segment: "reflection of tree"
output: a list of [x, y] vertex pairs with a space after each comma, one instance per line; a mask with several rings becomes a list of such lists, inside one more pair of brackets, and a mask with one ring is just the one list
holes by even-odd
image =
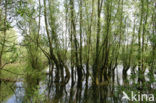
[[64, 86], [62, 85], [57, 85], [56, 83], [56, 93], [53, 99], [53, 102], [55, 103], [59, 103], [57, 102], [61, 101], [63, 94], [64, 88], [63, 90]]
[[10, 83], [3, 81], [0, 86], [0, 102], [2, 102], [13, 94], [15, 94], [15, 88], [13, 88], [14, 86], [13, 87], [14, 83]]
[[70, 94], [69, 99], [69, 103], [72, 103], [74, 98], [74, 96], [73, 85], [72, 85], [70, 89]]
[[[50, 102], [51, 103], [52, 102], [52, 103], [59, 103], [60, 100], [61, 103], [64, 102], [64, 99], [62, 98], [64, 94], [64, 91], [65, 91], [64, 89], [65, 89], [65, 85], [63, 85], [61, 83], [59, 84], [59, 83], [55, 83], [55, 84], [50, 85], [50, 87], [48, 86], [47, 90], [48, 89], [48, 102]], [[55, 88], [55, 89], [52, 89]], [[54, 96], [53, 96], [54, 95]], [[63, 100], [63, 101], [62, 100]], [[61, 101], [62, 101], [62, 102]]]
[[78, 82], [77, 87], [76, 100], [78, 103], [81, 103], [82, 99], [81, 97], [82, 93], [82, 82]]
[[39, 75], [33, 75], [36, 73], [33, 74], [27, 74], [25, 78], [25, 83], [24, 84], [25, 88], [25, 92], [24, 103], [28, 103], [34, 101], [35, 101], [35, 103], [39, 102], [40, 100], [40, 99], [36, 97], [40, 94], [38, 94], [39, 92], [38, 93], [39, 89], [38, 91], [39, 81], [40, 80], [38, 76]]
[[84, 92], [82, 99], [83, 103], [88, 103], [89, 98], [88, 94], [89, 96], [88, 91], [88, 83], [86, 82], [87, 83], [85, 87]]

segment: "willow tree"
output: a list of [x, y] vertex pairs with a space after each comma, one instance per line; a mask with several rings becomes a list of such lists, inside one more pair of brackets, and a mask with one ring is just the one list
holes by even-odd
[[[0, 26], [1, 26], [1, 31], [3, 32], [3, 36], [1, 42], [2, 40], [1, 44], [0, 57], [0, 69], [2, 69], [3, 68], [2, 63], [2, 58], [4, 51], [6, 41], [6, 37], [7, 25], [7, 8], [8, 2], [9, 1], [5, 0], [4, 11], [4, 16], [3, 18], [2, 11], [1, 9], [1, 16], [0, 14], [1, 18], [0, 16], [1, 21], [3, 21]], [[1, 2], [0, 1], [0, 3], [1, 3]]]
[[[146, 16], [145, 13], [145, 2], [146, 1], [142, 0], [140, 2], [140, 19], [139, 23], [140, 21], [138, 32], [138, 68], [139, 74], [138, 81], [139, 83], [143, 83], [144, 82], [144, 78], [143, 80], [144, 76], [143, 75], [145, 70], [144, 65], [144, 59], [143, 55], [144, 51], [144, 44], [145, 36], [146, 28], [145, 27], [147, 23], [148, 11], [147, 12]], [[147, 4], [148, 2], [148, 0], [147, 0]], [[144, 18], [145, 15], [145, 20]]]
[[[56, 80], [58, 82], [61, 80], [59, 79], [60, 71], [61, 71], [62, 82], [65, 83], [67, 83], [70, 77], [70, 75], [68, 67], [66, 65], [66, 55], [63, 54], [61, 44], [62, 46], [61, 42], [58, 37], [59, 37], [58, 26], [59, 26], [58, 22], [57, 24], [56, 13], [59, 12], [59, 10], [57, 10], [57, 8], [55, 4], [57, 3], [56, 1], [52, 0], [47, 0], [49, 1], [43, 0], [44, 8], [43, 13], [44, 11], [44, 17], [45, 29], [47, 37], [48, 43], [48, 47], [49, 51], [47, 51], [43, 49], [42, 50], [45, 55], [48, 59], [49, 61], [49, 65], [50, 65], [54, 64], [56, 67], [57, 70], [56, 77], [57, 75]], [[66, 73], [65, 80], [64, 79], [64, 74], [63, 72], [65, 68]]]
[[123, 55], [121, 51], [121, 48], [123, 44], [124, 34], [125, 27], [123, 27], [127, 24], [124, 25], [124, 20], [125, 18], [123, 8], [124, 10], [123, 5], [124, 7], [124, 1], [122, 0], [118, 0], [115, 2], [113, 2], [114, 7], [113, 5], [112, 10], [113, 8], [112, 20], [113, 24], [112, 22], [112, 33], [111, 31], [112, 35], [111, 40], [112, 40], [110, 52], [111, 57], [110, 55], [109, 59], [110, 57], [110, 75], [111, 73], [113, 83], [114, 83], [115, 77], [115, 70], [119, 64], [120, 58], [121, 58], [120, 54], [122, 54]]
[[111, 42], [110, 40], [111, 38], [112, 33], [111, 35], [112, 31], [111, 30], [112, 27], [111, 25], [112, 17], [112, 13], [113, 1], [111, 0], [107, 0], [105, 3], [105, 7], [104, 11], [105, 9], [105, 15], [106, 13], [105, 18], [105, 22], [104, 27], [105, 27], [104, 31], [105, 31], [104, 33], [102, 45], [103, 45], [102, 48], [102, 69], [101, 67], [104, 76], [103, 80], [108, 81], [109, 78], [107, 77], [110, 72], [111, 74], [111, 68], [109, 68], [110, 64], [109, 66], [110, 60], [110, 54], [111, 44], [110, 46]]
[[156, 15], [156, 5], [154, 1], [150, 3], [149, 7], [152, 7], [149, 9], [149, 13], [153, 14], [149, 17], [151, 18], [150, 21], [149, 27], [150, 29], [148, 30], [153, 32], [149, 32], [150, 36], [150, 38], [151, 48], [152, 48], [150, 52], [151, 55], [149, 57], [149, 65], [151, 66], [150, 69], [150, 77], [152, 81], [154, 78], [154, 74], [153, 76], [154, 72], [154, 68], [156, 67], [156, 58], [155, 60], [156, 54], [156, 19], [155, 21]]
[[[86, 59], [84, 60], [86, 64], [86, 84], [88, 83], [88, 79], [90, 72], [89, 73], [92, 61], [92, 52], [93, 44], [94, 44], [92, 40], [92, 36], [94, 33], [95, 32], [93, 28], [95, 21], [94, 22], [95, 16], [94, 18], [95, 12], [95, 1], [93, 0], [91, 2], [87, 1], [89, 2], [85, 1], [84, 5], [85, 3], [85, 14], [87, 15], [84, 15], [84, 21], [82, 21], [86, 23], [83, 23], [87, 25], [84, 25], [84, 34], [86, 34], [85, 38], [86, 36], [86, 47], [83, 48], [87, 48], [86, 52], [84, 49], [85, 53]], [[91, 12], [90, 9], [90, 4], [91, 6]]]
[[[41, 52], [39, 48], [39, 42], [41, 38], [41, 36], [39, 34], [38, 25], [39, 25], [41, 24], [37, 24], [37, 20], [35, 18], [37, 14], [36, 11], [38, 11], [34, 9], [35, 2], [33, 1], [31, 1], [24, 3], [21, 4], [22, 1], [18, 2], [17, 3], [16, 9], [16, 13], [20, 18], [21, 19], [17, 20], [17, 26], [21, 32], [24, 38], [23, 39], [22, 43], [21, 43], [27, 51], [27, 55], [25, 55], [27, 60], [27, 63], [29, 67], [28, 68], [36, 69], [41, 70], [42, 66], [39, 64], [42, 64], [40, 60], [39, 61], [41, 53]], [[32, 4], [28, 6], [28, 3], [30, 3]]]
[[99, 45], [100, 40], [101, 26], [101, 13], [103, 5], [103, 0], [98, 0], [97, 3], [97, 24], [96, 28], [97, 26], [96, 40], [96, 47], [95, 45], [96, 49], [94, 50], [96, 50], [95, 54], [95, 58], [93, 66], [93, 83], [97, 84], [96, 81], [98, 81], [98, 77], [97, 77], [99, 73], [100, 68], [99, 65], [99, 52], [100, 54], [99, 49], [99, 47], [100, 43]]
[[12, 18], [8, 16], [10, 11], [9, 11], [10, 9], [9, 8], [11, 7], [9, 3], [11, 2], [7, 0], [3, 1], [0, 2], [0, 3], [3, 8], [0, 8], [0, 22], [1, 20], [0, 25], [0, 76], [2, 71], [2, 70], [6, 70], [4, 69], [7, 64], [13, 63], [16, 59], [17, 56], [16, 53], [17, 55], [16, 50], [16, 46], [15, 46], [17, 42], [16, 39], [17, 39], [16, 35], [16, 31], [15, 33], [14, 29], [12, 29], [11, 24], [11, 22], [9, 18]]

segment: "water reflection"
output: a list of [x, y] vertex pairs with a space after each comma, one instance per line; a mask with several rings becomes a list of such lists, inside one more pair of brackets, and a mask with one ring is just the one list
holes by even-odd
[[38, 88], [40, 80], [39, 78], [41, 78], [37, 75], [35, 74], [37, 73], [30, 73], [32, 74], [27, 74], [25, 78], [24, 87], [25, 85], [25, 93], [23, 102], [26, 103], [37, 103], [39, 98], [38, 97], [39, 93], [38, 95], [39, 91], [38, 89], [39, 87]]
[[22, 103], [25, 92], [24, 88], [23, 87], [23, 82], [16, 82], [15, 85], [16, 86], [15, 93], [14, 92], [13, 96], [12, 96], [5, 102], [8, 103]]
[[[149, 70], [146, 70], [145, 74], [145, 78], [146, 82], [143, 84], [143, 88], [142, 89], [138, 88], [137, 79], [138, 79], [137, 74], [134, 78], [133, 76], [131, 70], [132, 72], [131, 68], [127, 73], [128, 75], [126, 80], [123, 79], [122, 72], [122, 68], [123, 67], [119, 66], [115, 69], [115, 77], [110, 79], [111, 80], [108, 84], [100, 85], [92, 85], [91, 81], [91, 77], [89, 76], [88, 80], [84, 79], [80, 82], [75, 81], [77, 77], [76, 77], [74, 82], [72, 82], [71, 77], [67, 84], [62, 83], [61, 78], [60, 81], [53, 81], [49, 75], [45, 76], [47, 77], [43, 81], [39, 75], [34, 75], [30, 74], [26, 76], [23, 80], [14, 84], [14, 93], [13, 91], [9, 94], [13, 96], [6, 96], [4, 100], [0, 100], [4, 103], [128, 103], [128, 101], [123, 101], [122, 98], [123, 95], [122, 92], [125, 91], [129, 93], [132, 91], [134, 91], [142, 93], [150, 93], [154, 94], [155, 92], [156, 85], [155, 81], [151, 82], [150, 78], [148, 75]], [[6, 90], [4, 91], [10, 93], [11, 89], [7, 91]], [[137, 73], [137, 71], [134, 72]], [[114, 82], [113, 81], [114, 78]]]

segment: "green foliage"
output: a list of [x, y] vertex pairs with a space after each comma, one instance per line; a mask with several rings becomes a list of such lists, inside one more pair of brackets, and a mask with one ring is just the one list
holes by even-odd
[[9, 29], [6, 33], [6, 37], [3, 35], [3, 32], [0, 32], [0, 38], [1, 36], [0, 41], [0, 49], [1, 51], [4, 42], [3, 42], [5, 38], [7, 38], [7, 40], [5, 40], [4, 48], [3, 51], [3, 55], [2, 59], [3, 63], [7, 63], [12, 62], [12, 63], [16, 61], [18, 57], [17, 46], [17, 35], [14, 29]]
[[[86, 75], [86, 71], [91, 68], [93, 74], [89, 74], [90, 77], [95, 74], [94, 80], [101, 82], [95, 84], [100, 85], [106, 81], [110, 82], [110, 78], [112, 79], [115, 67], [122, 64], [127, 70], [131, 68], [135, 70], [138, 65], [142, 72], [143, 71], [148, 68], [152, 76], [156, 65], [156, 49], [155, 20], [155, 2], [151, 0], [105, 0], [66, 0], [62, 1], [52, 0], [12, 0], [8, 0], [8, 7], [6, 4], [7, 0], [0, 0], [0, 4], [5, 8], [0, 8], [0, 60], [2, 61], [1, 66], [8, 63], [0, 73], [0, 78], [23, 78], [26, 92], [25, 100], [28, 102], [33, 98], [32, 102], [37, 102], [43, 101], [45, 95], [39, 93], [39, 81], [46, 78], [42, 70], [49, 65], [54, 67], [59, 76], [63, 74], [59, 79], [63, 80], [68, 78], [62, 73], [66, 73], [69, 69], [75, 70], [79, 73], [72, 73], [73, 78], [78, 74], [78, 79], [83, 79]], [[15, 24], [24, 40], [19, 43], [17, 40], [18, 38], [17, 34], [9, 20], [11, 15], [14, 15]], [[118, 89], [126, 89], [125, 91], [129, 93], [129, 89], [134, 91], [134, 89], [122, 87]], [[134, 74], [130, 76], [133, 80], [139, 75]], [[10, 92], [7, 91], [5, 87], [2, 87], [4, 93], [5, 89], [8, 96]], [[152, 82], [154, 82], [154, 78], [150, 78]], [[10, 4], [16, 7], [11, 8]], [[140, 74], [142, 79], [145, 76]], [[138, 87], [139, 84], [132, 85]], [[146, 86], [146, 83], [141, 83]], [[86, 69], [87, 64], [89, 68]], [[49, 68], [51, 72], [52, 68]], [[17, 74], [23, 74], [22, 76]], [[147, 87], [143, 89], [147, 90]]]

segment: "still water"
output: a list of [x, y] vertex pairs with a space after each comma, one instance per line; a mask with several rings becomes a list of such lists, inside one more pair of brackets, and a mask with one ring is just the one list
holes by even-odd
[[[88, 82], [87, 84], [85, 79], [84, 77], [82, 82], [78, 84], [77, 82], [72, 83], [70, 78], [70, 80], [66, 85], [62, 85], [62, 84], [57, 82], [53, 82], [49, 80], [49, 76], [45, 75], [44, 79], [42, 79], [30, 75], [20, 81], [13, 83], [2, 83], [1, 87], [7, 87], [1, 89], [1, 94], [3, 90], [3, 92], [2, 97], [3, 95], [1, 103], [134, 103], [138, 103], [138, 101], [132, 101], [123, 99], [123, 90], [129, 96], [131, 96], [132, 91], [138, 95], [141, 93], [152, 94], [156, 97], [155, 95], [156, 93], [155, 88], [156, 90], [156, 82], [154, 81], [151, 82], [148, 76], [148, 69], [146, 70], [145, 75], [145, 79], [146, 81], [144, 85], [144, 88], [140, 90], [137, 85], [137, 76], [133, 78], [132, 79], [131, 70], [130, 69], [127, 73], [128, 75], [128, 79], [125, 83], [122, 77], [122, 66], [119, 65], [115, 70], [115, 77], [114, 82], [110, 82], [106, 84], [98, 86], [96, 86], [92, 85], [92, 81], [91, 77], [88, 78]], [[155, 100], [153, 102], [145, 101], [145, 100], [141, 103], [156, 103]]]

